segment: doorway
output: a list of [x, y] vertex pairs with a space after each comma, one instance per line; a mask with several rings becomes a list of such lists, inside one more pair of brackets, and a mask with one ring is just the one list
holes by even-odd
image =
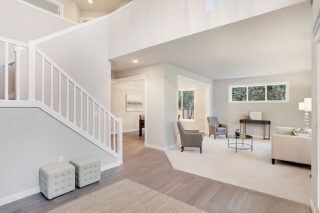
[[140, 138], [141, 144], [144, 146], [146, 135], [146, 113], [145, 76], [134, 76], [130, 77], [117, 79], [112, 80], [111, 93], [111, 111], [115, 116], [123, 118], [123, 133], [128, 137]]

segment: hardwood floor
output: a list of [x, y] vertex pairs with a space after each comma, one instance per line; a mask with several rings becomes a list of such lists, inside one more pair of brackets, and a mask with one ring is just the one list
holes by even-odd
[[81, 196], [101, 188], [125, 178], [132, 180], [181, 201], [197, 207], [208, 212], [222, 213], [229, 213], [233, 212], [240, 213], [290, 213], [311, 213], [310, 207], [305, 205], [249, 190], [223, 183], [194, 175], [175, 170], [172, 167], [164, 152], [143, 147], [143, 138], [138, 136], [138, 133], [128, 133], [124, 135], [124, 162], [123, 166], [104, 172], [100, 182], [81, 189], [77, 189], [70, 193], [49, 201], [44, 198], [40, 193], [4, 206], [0, 207], [0, 213], [32, 213], [38, 213], [47, 211]]

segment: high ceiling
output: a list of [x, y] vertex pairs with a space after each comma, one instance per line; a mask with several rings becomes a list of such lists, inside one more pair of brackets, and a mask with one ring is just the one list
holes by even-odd
[[[222, 79], [248, 77], [297, 72], [306, 71], [311, 71], [311, 12], [310, 3], [307, 2], [266, 14], [197, 34], [172, 41], [166, 43], [113, 59], [112, 62], [113, 71], [118, 71], [164, 62], [170, 63], [203, 75], [213, 79]], [[131, 63], [133, 59], [138, 59], [140, 63], [136, 64]]]
[[77, 4], [80, 10], [88, 11], [107, 12], [111, 12], [122, 6], [131, 1], [132, 0], [93, 0], [93, 4], [88, 3], [88, 0], [74, 0]]

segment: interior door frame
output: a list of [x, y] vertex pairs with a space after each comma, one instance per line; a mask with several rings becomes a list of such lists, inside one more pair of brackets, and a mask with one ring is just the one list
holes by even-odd
[[[148, 125], [148, 118], [147, 120], [148, 115], [147, 110], [148, 110], [147, 103], [147, 75], [145, 74], [141, 75], [137, 75], [126, 77], [114, 79], [112, 79], [112, 84], [117, 83], [133, 81], [142, 80], [144, 81], [144, 113], [145, 117], [144, 126], [144, 143], [145, 145], [149, 143], [147, 143]], [[112, 94], [112, 91], [111, 92]]]

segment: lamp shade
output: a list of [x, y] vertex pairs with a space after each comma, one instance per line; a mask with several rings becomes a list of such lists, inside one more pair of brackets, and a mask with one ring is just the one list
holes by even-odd
[[307, 112], [311, 112], [312, 110], [312, 98], [304, 98], [304, 110]]
[[304, 102], [299, 102], [299, 111], [304, 111]]

